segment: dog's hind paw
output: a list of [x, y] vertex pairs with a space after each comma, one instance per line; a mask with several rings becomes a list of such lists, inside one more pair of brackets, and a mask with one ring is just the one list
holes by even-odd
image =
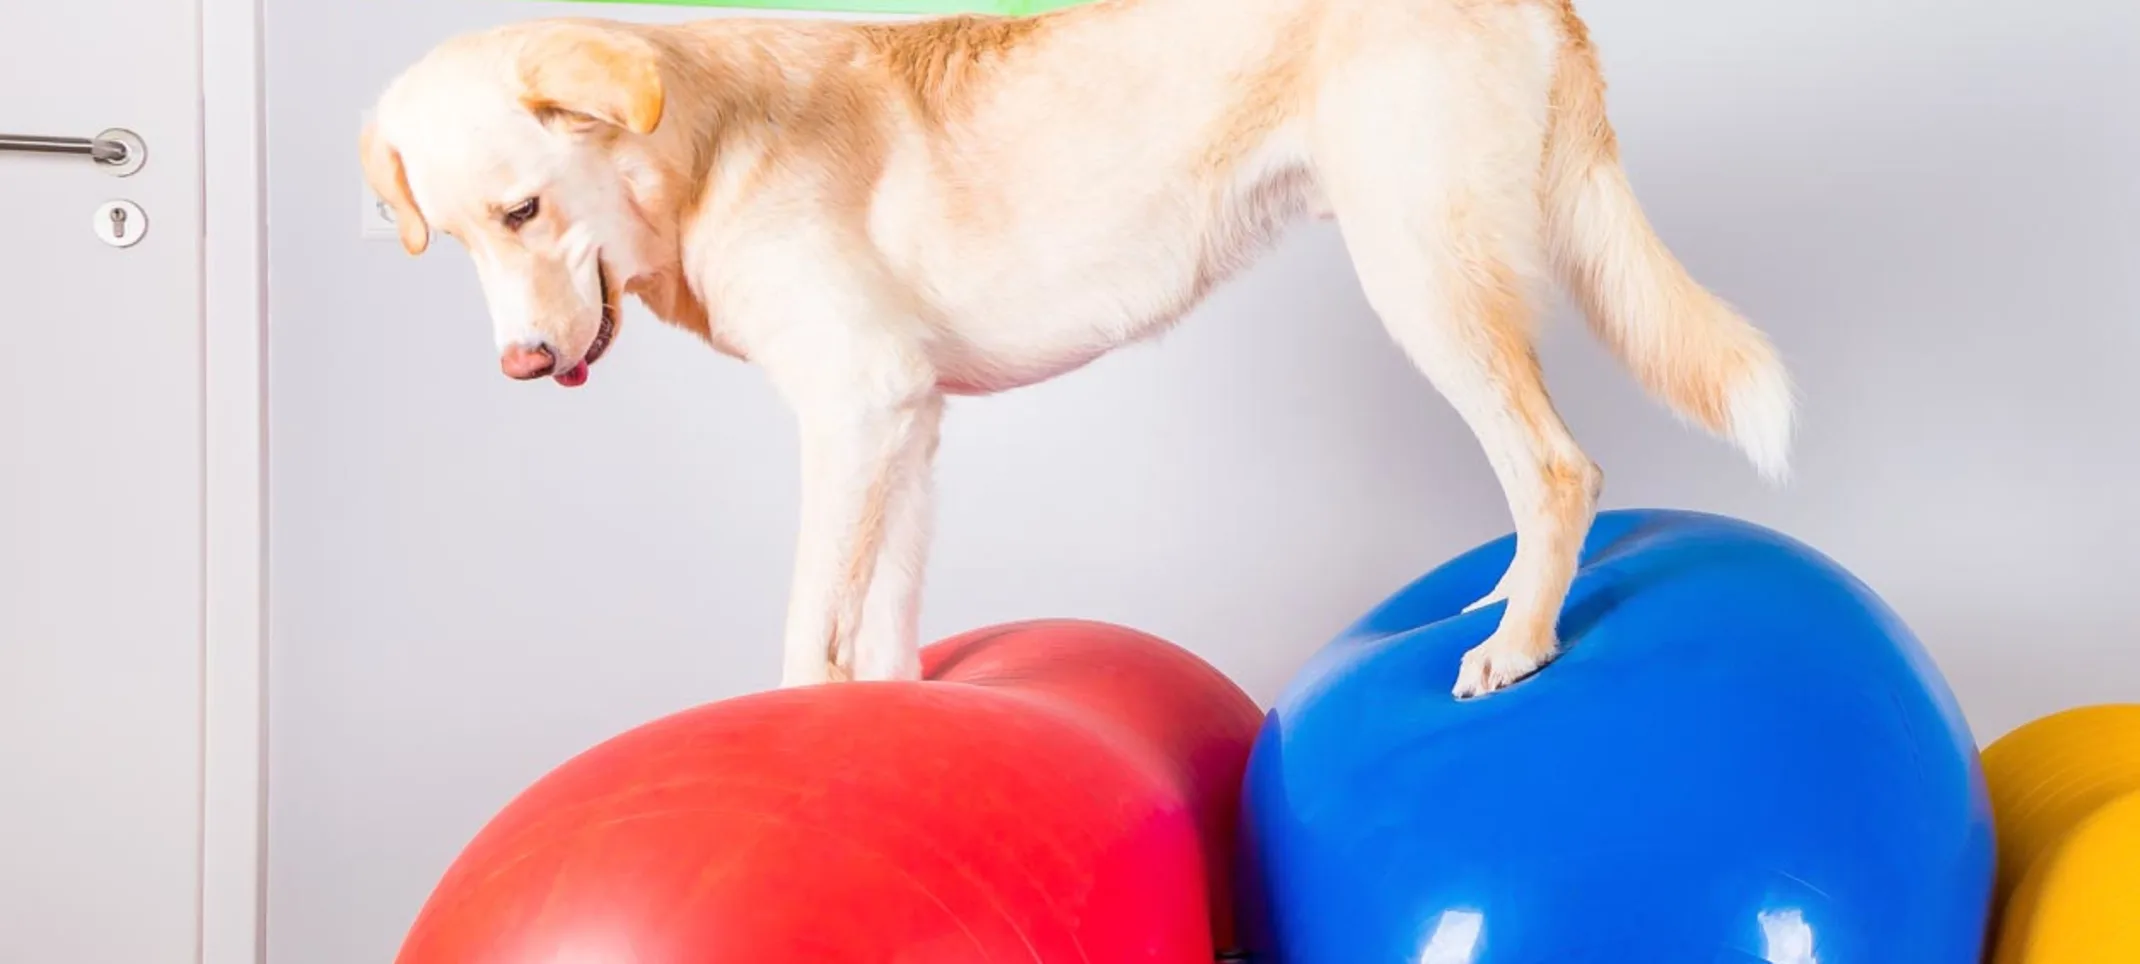
[[1558, 648], [1550, 640], [1543, 646], [1520, 643], [1498, 631], [1494, 636], [1466, 653], [1462, 660], [1452, 693], [1459, 699], [1468, 699], [1486, 695], [1509, 686], [1535, 673], [1552, 660]]

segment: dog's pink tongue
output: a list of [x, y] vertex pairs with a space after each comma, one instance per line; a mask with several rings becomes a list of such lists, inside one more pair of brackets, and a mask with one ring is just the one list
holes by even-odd
[[577, 387], [585, 384], [589, 376], [589, 366], [583, 361], [574, 366], [571, 370], [554, 376], [555, 381], [559, 384], [568, 387]]

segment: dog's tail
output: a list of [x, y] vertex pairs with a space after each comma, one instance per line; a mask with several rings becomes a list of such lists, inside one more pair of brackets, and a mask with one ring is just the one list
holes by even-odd
[[1605, 110], [1603, 81], [1586, 28], [1567, 0], [1549, 0], [1562, 18], [1563, 37], [1552, 89], [1543, 200], [1548, 242], [1557, 273], [1583, 309], [1590, 326], [1647, 389], [1681, 416], [1733, 442], [1767, 478], [1786, 476], [1793, 428], [1794, 391], [1786, 371], [1765, 335], [1693, 279], [1654, 231], [1636, 199], [1619, 162], [1616, 139]]

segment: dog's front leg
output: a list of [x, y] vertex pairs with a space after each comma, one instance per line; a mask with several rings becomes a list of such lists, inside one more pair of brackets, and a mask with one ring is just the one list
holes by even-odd
[[942, 401], [934, 393], [886, 404], [850, 398], [817, 398], [798, 405], [802, 462], [801, 520], [785, 637], [783, 687], [853, 679], [913, 678], [919, 674], [915, 605], [928, 526], [928, 465], [935, 446]]
[[920, 675], [918, 616], [933, 522], [933, 463], [938, 444], [943, 398], [933, 394], [916, 408], [911, 428], [894, 464], [883, 518], [884, 534], [862, 609], [861, 624], [852, 641], [850, 666], [854, 680], [917, 679]]

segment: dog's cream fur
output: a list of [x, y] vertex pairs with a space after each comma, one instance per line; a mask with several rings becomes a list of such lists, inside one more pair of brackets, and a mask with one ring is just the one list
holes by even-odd
[[1548, 400], [1531, 340], [1541, 282], [1554, 275], [1572, 291], [1596, 331], [1650, 391], [1687, 419], [1733, 441], [1768, 475], [1785, 471], [1793, 392], [1768, 340], [1693, 280], [1652, 231], [1619, 166], [1594, 50], [1569, 0], [1105, 0], [1030, 19], [960, 17], [889, 24], [723, 19], [673, 27], [552, 19], [451, 39], [408, 70], [384, 93], [362, 149], [369, 182], [394, 207], [409, 252], [423, 252], [435, 228], [473, 253], [509, 374], [577, 382], [615, 329], [617, 296], [635, 294], [658, 316], [763, 369], [800, 418], [803, 466], [802, 521], [786, 630], [784, 684], [916, 676], [917, 610], [931, 522], [931, 467], [945, 395], [995, 393], [1057, 376], [1166, 328], [1300, 216], [1336, 218], [1369, 301], [1398, 344], [1475, 431], [1508, 498], [1518, 535], [1514, 561], [1485, 603], [1507, 602], [1497, 630], [1466, 657], [1453, 687], [1460, 696], [1491, 692], [1537, 669], [1556, 653], [1555, 624], [1602, 481]]

